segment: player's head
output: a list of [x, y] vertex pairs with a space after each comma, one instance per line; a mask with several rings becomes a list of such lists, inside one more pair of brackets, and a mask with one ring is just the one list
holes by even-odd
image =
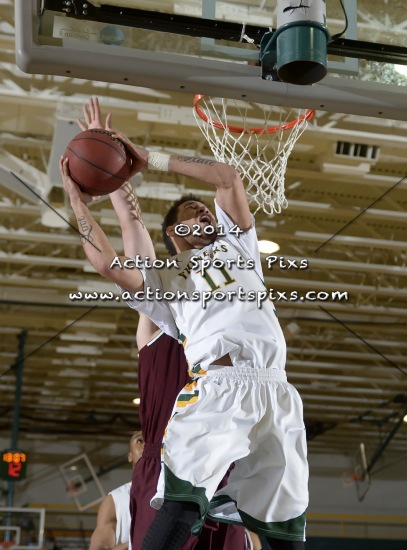
[[144, 440], [141, 431], [136, 431], [131, 435], [129, 446], [128, 461], [134, 467], [138, 461], [141, 457], [143, 451], [144, 445]]
[[[216, 237], [216, 220], [204, 202], [197, 196], [191, 194], [186, 195], [175, 201], [168, 211], [164, 219], [162, 226], [163, 241], [170, 255], [173, 255], [182, 250], [190, 248], [202, 248], [215, 241]], [[177, 231], [176, 226], [182, 224], [183, 228], [187, 227], [185, 236], [181, 235], [182, 231]], [[203, 232], [206, 226], [212, 226], [214, 231]]]

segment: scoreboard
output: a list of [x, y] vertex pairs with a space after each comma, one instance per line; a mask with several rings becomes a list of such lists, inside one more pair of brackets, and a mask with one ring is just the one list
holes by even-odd
[[27, 456], [25, 452], [18, 450], [13, 450], [7, 449], [1, 453], [0, 472], [0, 478], [4, 480], [11, 481], [17, 481], [25, 478], [26, 474]]

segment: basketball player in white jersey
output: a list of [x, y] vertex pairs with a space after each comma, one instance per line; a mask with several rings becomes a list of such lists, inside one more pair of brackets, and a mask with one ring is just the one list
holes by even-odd
[[[111, 491], [104, 499], [99, 508], [97, 518], [97, 524], [91, 538], [89, 550], [128, 550], [129, 546], [130, 522], [130, 493], [131, 481]], [[128, 462], [131, 463], [133, 468], [141, 457], [143, 450], [144, 444], [141, 432], [134, 432], [131, 437], [128, 458]]]
[[[133, 173], [141, 172], [149, 167], [195, 178], [216, 188], [217, 235], [215, 217], [197, 197], [185, 197], [173, 205], [163, 222], [164, 238], [176, 260], [176, 266], [166, 269], [123, 269], [126, 258], [118, 258], [108, 239], [91, 215], [85, 203], [90, 200], [70, 179], [67, 160], [62, 159], [60, 169], [75, 215], [86, 221], [93, 244], [82, 238], [86, 255], [97, 271], [127, 291], [126, 298], [131, 306], [138, 309], [169, 334], [175, 337], [181, 333], [191, 373], [195, 379], [188, 390], [180, 393], [165, 435], [162, 476], [153, 504], [160, 509], [144, 540], [143, 550], [174, 550], [180, 548], [194, 523], [208, 513], [211, 499], [210, 516], [227, 521], [242, 522], [248, 529], [265, 537], [273, 550], [303, 550], [305, 535], [305, 513], [308, 503], [308, 471], [301, 399], [293, 386], [287, 382], [285, 370], [285, 341], [272, 304], [266, 297], [257, 239], [243, 184], [238, 172], [231, 166], [213, 161], [153, 153], [134, 145], [120, 133], [121, 138], [133, 156]], [[214, 495], [218, 484], [232, 462], [236, 464], [227, 486]]]

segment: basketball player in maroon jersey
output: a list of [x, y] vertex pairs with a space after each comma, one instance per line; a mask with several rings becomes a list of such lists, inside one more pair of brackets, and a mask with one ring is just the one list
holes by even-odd
[[[161, 458], [160, 454], [163, 434], [171, 415], [175, 400], [181, 389], [189, 383], [188, 368], [182, 345], [159, 329], [145, 316], [141, 314], [137, 332], [137, 344], [139, 351], [139, 370], [138, 377], [141, 400], [139, 412], [143, 435], [145, 442], [143, 454], [133, 472], [130, 500], [132, 522], [131, 527], [132, 550], [140, 550], [142, 541], [157, 512], [150, 506], [150, 502], [156, 491], [161, 465]], [[207, 519], [198, 538], [191, 535], [183, 546], [183, 550], [243, 550], [245, 546], [245, 536], [244, 529], [238, 526], [218, 523]]]

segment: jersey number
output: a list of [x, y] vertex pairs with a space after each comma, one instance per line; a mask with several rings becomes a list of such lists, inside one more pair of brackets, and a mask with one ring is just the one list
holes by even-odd
[[[221, 285], [216, 284], [214, 280], [209, 274], [208, 270], [204, 270], [203, 274], [201, 273], [203, 277], [208, 284], [212, 291], [215, 291], [221, 288], [221, 286]], [[217, 270], [221, 272], [224, 278], [223, 284], [222, 286], [227, 286], [228, 285], [232, 283], [237, 282], [236, 281], [225, 268], [226, 267], [222, 267]]]

